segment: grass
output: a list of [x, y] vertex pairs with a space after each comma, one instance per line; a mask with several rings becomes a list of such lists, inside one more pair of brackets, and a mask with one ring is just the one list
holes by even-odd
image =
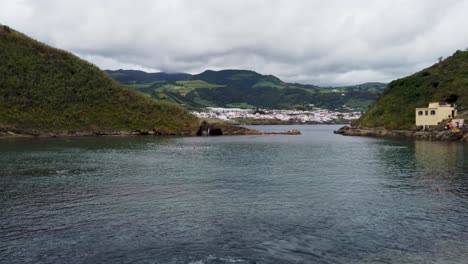
[[176, 81], [176, 84], [180, 85], [184, 87], [190, 88], [191, 90], [201, 88], [206, 88], [210, 89], [211, 88], [224, 87], [224, 85], [220, 85], [208, 83], [204, 81], [200, 80], [187, 80], [185, 81]]
[[25, 130], [38, 132], [57, 131], [63, 132], [84, 131], [123, 131], [156, 129], [164, 133], [193, 133], [198, 123], [198, 119], [188, 113], [180, 107], [174, 104], [156, 101], [136, 92], [127, 89], [114, 81], [97, 67], [83, 60], [68, 52], [50, 47], [32, 39], [6, 26], [0, 26], [0, 123], [1, 129], [8, 129]]
[[241, 103], [236, 103], [228, 104], [225, 106], [229, 108], [233, 108], [250, 109], [255, 109], [256, 107], [247, 103], [243, 102]]
[[156, 83], [158, 82], [152, 82], [150, 83], [139, 83], [125, 84], [125, 86], [129, 88], [134, 90], [138, 90], [151, 87], [152, 86]]
[[256, 84], [252, 86], [253, 88], [266, 87], [273, 87], [279, 89], [287, 88], [287, 86], [285, 85], [272, 82], [270, 81], [262, 80], [256, 83]]

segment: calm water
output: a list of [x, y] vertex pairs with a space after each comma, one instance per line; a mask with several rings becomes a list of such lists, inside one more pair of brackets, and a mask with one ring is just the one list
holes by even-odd
[[337, 126], [314, 126], [280, 127], [276, 126], [262, 129], [282, 131], [298, 127], [304, 134], [300, 136], [253, 136], [197, 138], [157, 138], [151, 137], [0, 140], [0, 263], [309, 263], [468, 263], [468, 145], [419, 141], [391, 140], [339, 136], [331, 133]]

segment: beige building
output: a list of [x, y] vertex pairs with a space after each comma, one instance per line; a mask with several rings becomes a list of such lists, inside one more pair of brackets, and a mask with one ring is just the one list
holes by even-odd
[[457, 110], [455, 109], [455, 105], [451, 104], [436, 102], [431, 102], [427, 108], [416, 108], [416, 126], [422, 126], [427, 129], [430, 126], [437, 126], [441, 121], [455, 117], [457, 114]]

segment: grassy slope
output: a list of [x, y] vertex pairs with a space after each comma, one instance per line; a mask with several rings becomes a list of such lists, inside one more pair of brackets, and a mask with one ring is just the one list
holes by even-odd
[[468, 108], [468, 52], [457, 51], [454, 55], [441, 62], [436, 64], [429, 68], [404, 78], [391, 82], [384, 92], [383, 96], [369, 110], [361, 119], [357, 120], [354, 124], [370, 127], [384, 127], [388, 129], [409, 129], [414, 126], [415, 120], [415, 116], [414, 112], [416, 107], [427, 107], [428, 103], [434, 101], [444, 101], [446, 97], [452, 94], [456, 94], [459, 98], [457, 102], [459, 109], [464, 109]]
[[206, 71], [191, 78], [198, 79], [208, 83], [215, 83], [223, 86], [215, 89], [205, 90], [195, 89], [189, 92], [186, 97], [191, 100], [198, 102], [202, 104], [202, 100], [218, 106], [246, 105], [265, 108], [297, 109], [306, 108], [310, 104], [329, 109], [340, 109], [344, 105], [350, 106], [358, 110], [365, 110], [369, 105], [375, 101], [382, 92], [382, 87], [386, 84], [372, 83], [334, 89], [317, 87], [318, 86], [286, 83], [275, 77], [270, 75], [262, 75], [252, 71], [238, 70], [223, 70], [221, 71]]
[[[206, 106], [243, 106], [269, 108], [303, 108], [310, 104], [329, 109], [340, 109], [343, 104], [360, 111], [366, 110], [381, 94], [385, 84], [379, 83], [370, 83], [346, 87], [341, 87], [333, 89], [311, 85], [303, 85], [295, 83], [286, 83], [271, 75], [262, 75], [252, 71], [242, 70], [229, 70], [213, 71], [209, 70], [199, 74], [191, 76], [191, 80], [179, 81], [173, 81], [178, 77], [173, 74], [168, 76], [168, 80], [154, 79], [150, 82], [143, 84], [152, 76], [149, 72], [142, 78], [130, 71], [107, 71], [112, 77], [118, 74], [127, 81], [126, 85], [131, 88], [150, 95], [156, 98], [178, 103], [182, 101], [184, 106], [190, 109], [194, 109]], [[177, 94], [182, 95], [176, 101], [172, 98]]]
[[329, 109], [341, 109], [343, 105], [350, 106], [357, 110], [366, 110], [368, 106], [378, 98], [386, 84], [374, 83], [345, 87], [336, 88], [336, 89], [317, 87], [317, 86], [286, 83], [275, 77], [270, 75], [262, 75], [252, 71], [232, 70], [217, 71], [207, 71], [198, 75], [193, 76], [194, 79], [199, 79], [206, 82], [225, 85], [224, 87], [208, 90], [195, 90], [188, 93], [187, 97], [193, 99], [202, 98], [209, 102], [213, 102], [220, 106], [226, 106], [235, 103], [240, 104], [244, 103], [264, 108], [279, 108], [283, 109], [298, 108], [306, 108], [310, 104]]
[[193, 132], [198, 124], [198, 120], [178, 106], [169, 103], [159, 102], [127, 89], [114, 81], [110, 77], [95, 66], [67, 52], [49, 47], [7, 27], [0, 25], [0, 128], [27, 130], [39, 132], [54, 131], [66, 132], [77, 131], [128, 131], [136, 129], [151, 129], [155, 128], [166, 133], [186, 133]]
[[117, 70], [115, 71], [109, 70], [104, 71], [112, 77], [112, 78], [121, 83], [126, 84], [149, 83], [157, 81], [166, 80], [170, 81], [185, 80], [191, 80], [191, 74], [181, 73], [166, 73], [162, 72], [154, 73], [147, 73], [142, 71], [134, 70]]

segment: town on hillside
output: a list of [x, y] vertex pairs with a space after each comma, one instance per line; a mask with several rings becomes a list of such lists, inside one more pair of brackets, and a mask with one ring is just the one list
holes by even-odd
[[208, 107], [201, 111], [194, 111], [191, 113], [200, 118], [220, 119], [225, 121], [236, 120], [278, 120], [287, 122], [304, 123], [321, 123], [325, 124], [334, 123], [348, 123], [361, 117], [361, 112], [338, 112], [315, 107], [311, 110], [306, 111], [298, 110], [265, 109], [250, 109], [232, 108]]

